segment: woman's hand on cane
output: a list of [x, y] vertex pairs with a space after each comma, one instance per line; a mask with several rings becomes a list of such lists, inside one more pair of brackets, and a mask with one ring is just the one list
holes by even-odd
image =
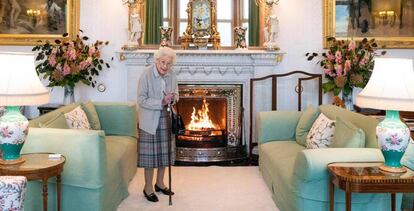
[[173, 102], [175, 93], [168, 93], [168, 94], [164, 92], [164, 98], [162, 100], [162, 105], [172, 104], [171, 103]]

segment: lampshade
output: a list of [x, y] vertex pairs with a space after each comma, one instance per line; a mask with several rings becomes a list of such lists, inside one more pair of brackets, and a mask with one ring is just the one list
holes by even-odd
[[414, 111], [414, 77], [413, 60], [409, 59], [385, 58], [375, 58], [375, 64], [371, 78], [366, 86], [356, 98], [356, 104], [361, 107], [385, 110], [408, 111]]
[[47, 103], [49, 100], [49, 91], [44, 87], [36, 73], [35, 66], [35, 55], [28, 53], [20, 53], [0, 52], [0, 106], [10, 106], [33, 105], [37, 105]]

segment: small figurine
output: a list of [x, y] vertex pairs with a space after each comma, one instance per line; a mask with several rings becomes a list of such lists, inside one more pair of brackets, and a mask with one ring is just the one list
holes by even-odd
[[279, 21], [276, 15], [276, 5], [278, 4], [279, 0], [266, 0], [266, 4], [270, 7], [271, 7], [271, 15], [266, 19], [265, 24], [264, 31], [265, 41], [264, 46], [269, 50], [279, 50], [279, 48], [276, 42], [277, 40], [279, 29]]
[[142, 33], [142, 25], [141, 21], [140, 14], [138, 13], [136, 8], [134, 8], [130, 16], [129, 41], [131, 43], [135, 43], [138, 45], [139, 45], [139, 41], [141, 37]]

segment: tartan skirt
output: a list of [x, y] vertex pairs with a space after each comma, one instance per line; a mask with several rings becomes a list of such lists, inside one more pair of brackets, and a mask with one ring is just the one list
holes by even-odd
[[[148, 133], [143, 130], [139, 129], [138, 155], [138, 167], [147, 168], [153, 168], [164, 167], [168, 166], [168, 135], [170, 135], [170, 127], [168, 113], [165, 107], [161, 112], [158, 126], [155, 135]], [[172, 141], [171, 146], [172, 146], [171, 153], [171, 163], [173, 163], [174, 154], [173, 149], [174, 149], [173, 145], [174, 141]], [[174, 140], [172, 136], [170, 140]]]

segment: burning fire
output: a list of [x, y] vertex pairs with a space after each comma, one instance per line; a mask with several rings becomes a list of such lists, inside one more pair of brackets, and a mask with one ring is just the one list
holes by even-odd
[[209, 118], [208, 111], [209, 113], [208, 105], [210, 104], [206, 103], [206, 99], [204, 97], [203, 102], [202, 109], [197, 111], [197, 113], [195, 107], [193, 107], [193, 111], [191, 117], [191, 121], [187, 126], [188, 129], [191, 130], [198, 130], [215, 129], [219, 129], [219, 127], [212, 123], [211, 119]]

